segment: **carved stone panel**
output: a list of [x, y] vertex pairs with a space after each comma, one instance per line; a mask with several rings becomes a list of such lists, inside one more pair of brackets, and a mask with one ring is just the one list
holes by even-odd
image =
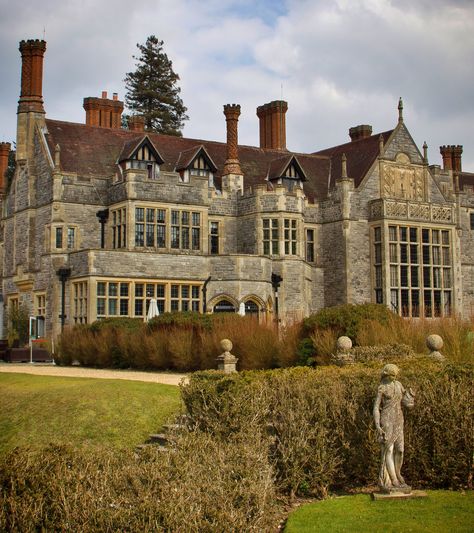
[[381, 189], [383, 197], [396, 198], [411, 200], [422, 201], [426, 201], [426, 189], [424, 175], [424, 170], [422, 166], [412, 165], [407, 155], [403, 153], [399, 153], [396, 158], [395, 162], [386, 161], [382, 163], [381, 179], [382, 183]]

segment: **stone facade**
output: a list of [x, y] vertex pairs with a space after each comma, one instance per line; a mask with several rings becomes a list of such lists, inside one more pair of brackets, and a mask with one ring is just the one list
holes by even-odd
[[[18, 116], [17, 166], [14, 178], [4, 195], [1, 228], [1, 275], [3, 298], [7, 306], [26, 305], [30, 313], [45, 315], [47, 334], [57, 335], [63, 325], [88, 322], [107, 316], [144, 316], [149, 299], [155, 296], [162, 311], [195, 309], [201, 312], [238, 311], [241, 302], [262, 321], [292, 322], [327, 306], [349, 303], [382, 302], [404, 316], [473, 315], [474, 306], [474, 175], [461, 171], [459, 147], [452, 147], [456, 162], [444, 154], [444, 167], [428, 165], [425, 147], [423, 155], [413, 141], [399, 108], [399, 119], [394, 129], [374, 136], [369, 125], [353, 127], [351, 142], [312, 154], [292, 154], [286, 150], [285, 117], [287, 102], [273, 102], [259, 108], [261, 147], [239, 147], [237, 130], [240, 106], [226, 105], [227, 143], [176, 138], [144, 132], [140, 127], [121, 131], [116, 118], [105, 123], [92, 114], [85, 125], [45, 119], [39, 82], [24, 81]], [[122, 104], [116, 99], [86, 99], [87, 114], [111, 105], [118, 114]], [[45, 51], [45, 42], [23, 41], [22, 55]], [[67, 269], [64, 303], [58, 269]]]

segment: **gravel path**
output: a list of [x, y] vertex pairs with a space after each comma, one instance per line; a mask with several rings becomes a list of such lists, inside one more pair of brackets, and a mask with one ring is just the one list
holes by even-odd
[[23, 363], [19, 364], [11, 363], [0, 363], [0, 372], [19, 373], [37, 375], [43, 375], [69, 377], [100, 378], [101, 379], [120, 379], [136, 381], [151, 382], [177, 386], [183, 379], [187, 380], [187, 374], [145, 372], [121, 370], [96, 369], [80, 367], [63, 367], [50, 364], [34, 364]]

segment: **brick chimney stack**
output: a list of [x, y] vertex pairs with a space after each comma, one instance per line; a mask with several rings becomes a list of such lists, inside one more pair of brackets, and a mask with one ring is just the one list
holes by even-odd
[[102, 91], [102, 95], [101, 98], [93, 97], [84, 98], [83, 105], [84, 109], [86, 112], [86, 125], [95, 126], [106, 128], [121, 129], [121, 116], [124, 106], [123, 102], [118, 100], [118, 96], [117, 93], [113, 93], [113, 98], [109, 99], [107, 96], [107, 91]]
[[443, 160], [443, 170], [447, 171], [451, 170], [457, 172], [462, 172], [462, 159], [463, 145], [445, 145], [440, 147], [440, 152], [442, 156]]
[[232, 174], [236, 174], [241, 175], [242, 173], [238, 157], [238, 121], [241, 111], [240, 105], [234, 104], [224, 105], [224, 113], [226, 118], [227, 130], [227, 158], [224, 165], [223, 175]]
[[349, 135], [351, 139], [352, 142], [360, 139], [364, 139], [370, 137], [372, 134], [372, 126], [370, 125], [357, 125], [359, 126], [351, 127], [349, 130]]
[[6, 188], [6, 179], [5, 174], [8, 167], [8, 163], [9, 155], [11, 147], [11, 144], [7, 142], [0, 142], [0, 196], [4, 195]]
[[144, 132], [145, 128], [145, 119], [143, 116], [137, 115], [133, 115], [128, 118], [128, 128], [130, 131], [139, 132]]
[[278, 100], [262, 105], [257, 108], [257, 115], [259, 119], [260, 143], [260, 148], [267, 149], [282, 150], [286, 150], [286, 113], [288, 109], [288, 105], [286, 101]]
[[19, 47], [22, 58], [21, 81], [21, 92], [18, 109], [18, 113], [32, 111], [44, 113], [42, 93], [43, 69], [43, 60], [46, 49], [46, 41], [37, 39], [21, 40]]

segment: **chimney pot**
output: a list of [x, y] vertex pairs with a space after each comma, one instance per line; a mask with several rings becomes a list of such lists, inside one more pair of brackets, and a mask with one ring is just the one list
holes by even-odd
[[118, 93], [114, 92], [113, 95], [113, 100], [116, 101], [118, 100]]
[[260, 139], [260, 148], [267, 149], [282, 150], [286, 150], [286, 114], [288, 107], [287, 101], [277, 100], [257, 107], [257, 115], [259, 119]]
[[102, 99], [107, 99], [107, 91], [102, 91]]
[[145, 128], [145, 118], [142, 116], [138, 115], [134, 115], [129, 117], [128, 122], [128, 129], [131, 131], [139, 132], [143, 132]]
[[43, 61], [46, 48], [46, 41], [37, 39], [32, 39], [28, 40], [22, 40], [19, 44], [19, 48], [22, 58], [21, 81], [21, 91], [18, 109], [18, 113], [30, 111], [44, 113], [42, 93], [43, 69]]
[[356, 141], [362, 139], [369, 138], [372, 134], [372, 126], [370, 125], [357, 125], [359, 126], [351, 127], [349, 130], [349, 135], [351, 139], [351, 141]]
[[4, 195], [6, 188], [6, 183], [5, 174], [8, 167], [8, 162], [11, 145], [9, 142], [0, 142], [0, 195]]

